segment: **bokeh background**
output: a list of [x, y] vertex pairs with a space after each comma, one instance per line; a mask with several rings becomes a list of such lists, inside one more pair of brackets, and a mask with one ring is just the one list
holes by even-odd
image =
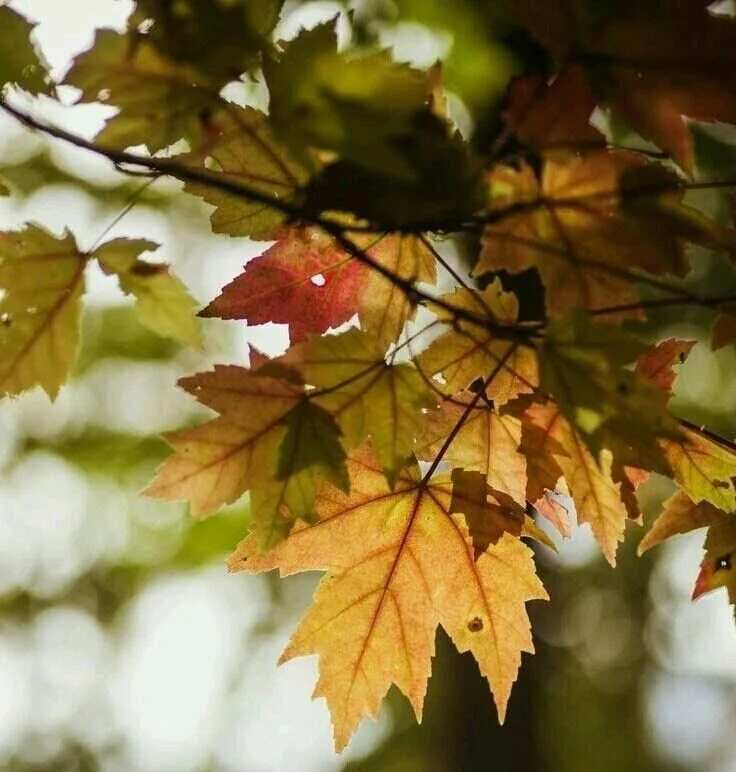
[[[14, 770], [98, 770], [280, 772], [347, 770], [551, 770], [562, 772], [641, 770], [736, 772], [736, 633], [725, 595], [719, 592], [694, 604], [688, 601], [700, 558], [701, 533], [679, 538], [639, 560], [633, 554], [643, 529], [632, 526], [615, 572], [605, 564], [587, 529], [578, 529], [557, 555], [541, 546], [537, 563], [553, 600], [531, 606], [538, 654], [526, 658], [504, 728], [499, 728], [486, 686], [469, 656], [459, 656], [441, 632], [423, 725], [417, 727], [403, 698], [392, 692], [378, 723], [365, 722], [343, 756], [333, 754], [326, 706], [310, 700], [316, 669], [314, 660], [297, 660], [277, 669], [276, 661], [318, 578], [227, 575], [223, 560], [248, 527], [247, 500], [200, 524], [189, 519], [184, 507], [151, 501], [137, 495], [167, 451], [157, 434], [193, 422], [203, 413], [174, 385], [178, 377], [218, 362], [244, 363], [248, 341], [274, 355], [287, 344], [284, 330], [274, 325], [250, 329], [239, 323], [205, 321], [206, 355], [176, 347], [141, 328], [112, 279], [89, 265], [83, 348], [74, 377], [52, 406], [40, 390], [0, 403], [0, 768]], [[0, 174], [11, 183], [12, 197], [0, 200], [0, 228], [14, 228], [31, 219], [58, 233], [68, 226], [86, 248], [104, 233], [150, 238], [164, 245], [155, 256], [168, 262], [204, 304], [265, 246], [211, 234], [207, 206], [180, 194], [179, 185], [161, 180], [145, 188], [88, 153], [33, 135], [0, 116]], [[393, 47], [397, 57], [424, 67], [443, 57], [453, 117], [483, 147], [497, 127], [497, 99], [514, 65], [498, 41], [492, 5], [460, 0], [389, 0], [357, 3], [289, 3], [279, 33], [290, 38], [301, 28], [341, 13], [340, 34]], [[133, 5], [129, 0], [12, 0], [9, 4], [38, 22], [34, 39], [57, 75], [63, 75], [73, 56], [90, 44], [96, 27], [123, 27]], [[680, 372], [675, 405], [682, 414], [730, 437], [736, 435], [736, 350], [713, 352], [700, 342]], [[30, 107], [37, 115], [91, 139], [111, 109], [100, 105], [74, 106], [74, 89], [61, 89], [62, 108], [44, 98]], [[727, 131], [696, 127], [700, 168], [710, 176], [736, 173], [736, 139]], [[649, 324], [653, 338], [671, 334], [707, 340], [708, 311], [658, 313]], [[726, 259], [700, 251], [688, 283], [704, 292], [736, 287]], [[650, 520], [670, 489], [656, 479], [641, 492]], [[263, 106], [264, 95], [258, 81], [231, 88], [233, 99]], [[702, 193], [700, 203], [726, 217], [723, 201]]]

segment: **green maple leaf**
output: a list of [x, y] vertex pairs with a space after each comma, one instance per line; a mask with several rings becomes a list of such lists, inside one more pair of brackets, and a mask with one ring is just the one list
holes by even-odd
[[0, 92], [7, 83], [17, 85], [33, 94], [47, 93], [51, 90], [45, 65], [29, 39], [34, 26], [21, 15], [4, 4], [0, 9]]
[[236, 79], [245, 71], [257, 63], [260, 51], [268, 45], [270, 34], [278, 20], [284, 0], [178, 0], [138, 0], [137, 18], [150, 23], [149, 37], [158, 50], [173, 61], [189, 64], [224, 83]]
[[122, 291], [136, 298], [136, 311], [141, 323], [159, 335], [172, 338], [188, 345], [202, 347], [201, 332], [195, 315], [198, 304], [189, 294], [184, 284], [175, 276], [171, 274], [168, 265], [148, 262], [139, 258], [141, 253], [158, 249], [158, 244], [143, 240], [117, 239], [106, 243], [95, 250], [94, 255], [105, 273], [117, 275]]
[[[404, 467], [411, 454], [415, 437], [420, 433], [425, 421], [425, 410], [436, 404], [436, 398], [416, 368], [409, 364], [386, 364], [384, 351], [372, 333], [352, 329], [339, 335], [313, 336], [302, 346], [293, 348], [285, 357], [275, 363], [276, 367], [292, 366], [307, 383], [316, 388], [312, 400], [332, 416], [341, 430], [345, 447], [351, 449], [358, 447], [367, 437], [371, 438], [373, 451], [382, 465], [391, 486], [395, 484], [397, 471]], [[274, 372], [268, 366], [263, 372]]]
[[77, 56], [64, 82], [81, 90], [81, 102], [99, 102], [119, 108], [119, 112], [109, 119], [96, 138], [101, 144], [119, 148], [144, 144], [152, 153], [167, 147], [184, 138], [194, 147], [199, 145], [210, 116], [223, 106], [217, 87], [190, 66], [169, 60], [160, 54], [147, 38], [135, 31], [120, 35], [112, 30], [99, 30], [91, 49]]
[[[256, 109], [229, 106], [227, 111], [218, 116], [214, 134], [195, 151], [180, 158], [188, 166], [203, 167], [222, 175], [223, 180], [243, 185], [256, 192], [273, 198], [276, 203], [297, 204], [301, 201], [301, 190], [308, 180], [308, 171], [276, 138], [266, 116]], [[270, 239], [278, 236], [288, 220], [287, 215], [277, 207], [269, 207], [240, 195], [222, 190], [213, 185], [189, 182], [184, 186], [187, 192], [200, 197], [215, 208], [211, 216], [213, 232], [235, 236], [247, 236], [257, 239]]]
[[295, 40], [282, 44], [284, 51], [280, 58], [265, 61], [263, 70], [270, 92], [270, 114], [274, 127], [294, 147], [303, 152], [309, 146], [336, 152], [343, 158], [374, 169], [390, 172], [393, 176], [412, 178], [412, 169], [398, 148], [401, 142], [411, 142], [414, 117], [424, 110], [427, 99], [426, 79], [422, 73], [407, 66], [394, 63], [387, 52], [376, 52], [357, 58], [338, 52], [334, 21], [301, 33]]
[[580, 433], [595, 456], [605, 447], [614, 453], [614, 462], [668, 473], [669, 467], [658, 441], [662, 437], [678, 438], [680, 434], [678, 424], [666, 411], [667, 393], [625, 366], [645, 351], [646, 347], [631, 335], [613, 326], [592, 322], [585, 314], [575, 313], [551, 323], [540, 352], [540, 385], [543, 390], [552, 395], [564, 414]]

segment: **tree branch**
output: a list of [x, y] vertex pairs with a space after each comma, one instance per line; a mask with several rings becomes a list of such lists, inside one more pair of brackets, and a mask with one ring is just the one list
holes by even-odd
[[299, 207], [288, 202], [268, 195], [206, 169], [196, 169], [165, 158], [147, 157], [112, 148], [102, 147], [58, 127], [52, 127], [0, 99], [0, 108], [14, 117], [25, 126], [106, 158], [118, 166], [123, 173], [129, 173], [125, 166], [141, 167], [159, 174], [171, 176], [186, 181], [207, 185], [250, 201], [263, 204], [279, 211], [294, 220], [302, 220], [320, 228], [333, 238], [349, 255], [381, 275], [401, 290], [410, 302], [432, 304], [446, 311], [456, 318], [471, 322], [491, 331], [499, 338], [517, 341], [521, 345], [526, 345], [525, 340], [540, 334], [535, 330], [519, 325], [509, 325], [499, 322], [494, 317], [484, 317], [454, 306], [441, 299], [417, 289], [412, 281], [396, 275], [357, 246], [346, 234], [351, 230], [331, 221], [306, 212]]

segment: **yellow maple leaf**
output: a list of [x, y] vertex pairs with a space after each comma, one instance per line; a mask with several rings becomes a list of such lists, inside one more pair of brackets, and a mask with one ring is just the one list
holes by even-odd
[[[450, 306], [478, 316], [480, 320], [455, 320], [454, 328], [433, 341], [417, 358], [417, 365], [429, 376], [442, 375], [442, 380], [437, 383], [437, 388], [445, 394], [457, 394], [484, 374], [501, 365], [501, 369], [486, 389], [488, 397], [501, 405], [522, 393], [532, 392], [538, 384], [537, 362], [534, 350], [513, 340], [505, 339], [494, 333], [491, 326], [481, 324], [482, 317], [506, 325], [515, 325], [518, 315], [518, 300], [513, 293], [503, 291], [500, 281], [496, 279], [482, 292], [461, 288], [441, 298]], [[438, 312], [441, 319], [452, 320], [450, 309], [442, 309]]]
[[[443, 458], [466, 470], [482, 473], [490, 487], [509, 495], [522, 506], [526, 498], [527, 470], [526, 458], [519, 450], [522, 428], [521, 421], [513, 415], [502, 415], [492, 406], [481, 401], [471, 409], [448, 446], [444, 449]], [[432, 460], [444, 445], [447, 438], [474, 399], [474, 395], [464, 392], [452, 400], [444, 402], [440, 410], [430, 412], [425, 433], [417, 442], [417, 456], [424, 460]]]
[[[365, 279], [361, 286], [358, 310], [361, 326], [372, 333], [381, 343], [389, 344], [396, 341], [408, 321], [414, 318], [416, 307], [405, 291], [376, 270], [365, 270]], [[378, 237], [374, 235], [351, 237], [359, 248], [366, 250], [367, 255], [401, 281], [410, 281], [415, 285], [421, 283], [435, 284], [436, 278], [436, 263], [433, 250], [424, 238], [408, 234], [389, 233]]]
[[535, 573], [530, 549], [507, 533], [476, 559], [464, 516], [450, 513], [451, 485], [446, 478], [423, 483], [415, 466], [402, 472], [393, 491], [389, 489], [379, 465], [364, 449], [348, 460], [351, 493], [345, 494], [328, 485], [317, 498], [318, 523], [297, 526], [286, 540], [266, 555], [257, 555], [254, 537], [247, 537], [228, 561], [231, 570], [255, 573], [278, 568], [283, 575], [314, 569], [327, 570], [310, 609], [300, 623], [281, 659], [318, 653], [321, 673], [313, 696], [326, 698], [332, 716], [336, 748], [341, 750], [363, 716], [377, 716], [382, 700], [393, 683], [407, 696], [420, 719], [434, 651], [435, 629], [441, 623], [461, 652], [471, 651], [489, 682], [502, 721], [523, 653], [533, 651], [525, 601], [547, 597]]
[[684, 534], [696, 529], [709, 526], [717, 522], [732, 521], [733, 517], [718, 509], [708, 502], [695, 503], [683, 490], [677, 490], [663, 505], [662, 511], [638, 545], [637, 551], [640, 556], [655, 546], [676, 535]]
[[29, 225], [23, 231], [0, 233], [0, 288], [3, 292], [0, 302], [0, 393], [14, 395], [37, 384], [53, 399], [68, 375], [77, 354], [82, 296], [84, 289], [84, 270], [88, 257], [80, 252], [73, 236], [67, 232], [59, 239], [36, 225]]
[[736, 487], [734, 483], [736, 476], [736, 456], [731, 449], [691, 429], [684, 429], [683, 437], [679, 439], [663, 439], [659, 442], [672, 469], [675, 482], [696, 502], [706, 501], [718, 508], [730, 513], [736, 513]]
[[[538, 452], [552, 452], [562, 471], [577, 513], [578, 522], [589, 524], [608, 562], [614, 566], [618, 543], [622, 541], [627, 517], [627, 509], [621, 497], [620, 483], [614, 481], [611, 473], [612, 465], [610, 452], [604, 449], [601, 453], [598, 461], [592, 456], [585, 443], [555, 405], [532, 405], [526, 414], [552, 443], [548, 451], [541, 442], [537, 447]], [[556, 452], [557, 448], [562, 448], [562, 453]]]

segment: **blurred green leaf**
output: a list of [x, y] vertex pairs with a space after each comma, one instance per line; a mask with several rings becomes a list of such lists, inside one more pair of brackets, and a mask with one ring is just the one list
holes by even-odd
[[250, 526], [251, 521], [249, 506], [237, 506], [225, 510], [216, 517], [203, 520], [189, 520], [183, 540], [172, 561], [173, 565], [188, 568], [206, 564], [225, 557], [232, 552], [234, 546], [244, 537]]
[[81, 102], [100, 102], [119, 108], [119, 112], [110, 119], [96, 138], [101, 144], [121, 148], [143, 144], [153, 153], [184, 139], [194, 146], [199, 144], [206, 129], [209, 117], [221, 107], [218, 88], [187, 65], [170, 61], [163, 57], [144, 36], [132, 31], [123, 35], [110, 30], [99, 30], [91, 48], [77, 56], [64, 82], [81, 90]]
[[136, 19], [153, 22], [148, 37], [160, 52], [174, 61], [193, 65], [199, 71], [225, 82], [236, 79], [257, 62], [258, 53], [269, 44], [269, 36], [278, 19], [283, 0], [139, 0]]
[[121, 288], [126, 294], [133, 295], [136, 299], [135, 309], [142, 323], [158, 334], [198, 348], [202, 346], [201, 332], [196, 314], [198, 305], [188, 292], [183, 282], [171, 273], [167, 265], [148, 262], [139, 258], [140, 253], [157, 250], [159, 245], [145, 240], [116, 239], [102, 245], [95, 250], [94, 255], [106, 273], [117, 275]]
[[381, 51], [359, 57], [338, 53], [335, 23], [331, 22], [301, 33], [295, 40], [282, 44], [284, 51], [280, 58], [264, 61], [264, 72], [270, 95], [270, 116], [275, 130], [293, 147], [303, 153], [310, 147], [331, 151], [364, 167], [379, 171], [392, 177], [411, 178], [414, 172], [400, 147], [413, 137], [415, 116], [425, 109], [428, 87], [424, 74], [407, 66], [394, 63], [389, 53]]
[[132, 306], [115, 306], [102, 309], [88, 308], [83, 316], [82, 348], [75, 368], [76, 372], [82, 372], [99, 359], [115, 357], [143, 360], [153, 359], [158, 360], [170, 358], [179, 349], [178, 345], [170, 340], [162, 338], [143, 326]]
[[34, 26], [21, 15], [4, 4], [0, 8], [0, 93], [6, 84], [13, 83], [34, 94], [50, 92], [45, 65], [39, 57], [29, 37]]
[[516, 68], [514, 52], [500, 39], [505, 27], [504, 18], [497, 3], [480, 3], [467, 0], [444, 0], [440, 2], [427, 2], [423, 0], [396, 0], [395, 5], [400, 19], [418, 22], [439, 33], [450, 34], [452, 41], [450, 49], [443, 61], [443, 71], [448, 89], [457, 93], [472, 110], [479, 112], [499, 98], [507, 86], [508, 80]]

